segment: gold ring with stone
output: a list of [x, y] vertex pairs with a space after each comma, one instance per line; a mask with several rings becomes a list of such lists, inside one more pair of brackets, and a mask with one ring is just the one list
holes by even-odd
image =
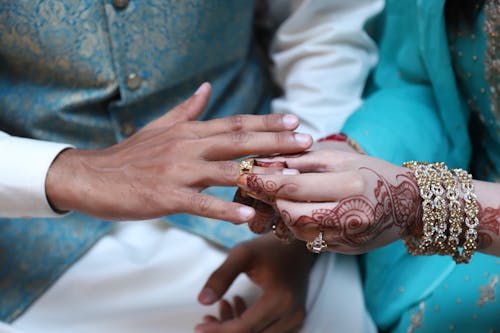
[[248, 158], [242, 160], [239, 165], [240, 173], [240, 175], [251, 173], [255, 162], [256, 161], [252, 158]]
[[319, 234], [313, 241], [308, 241], [306, 244], [307, 249], [311, 252], [318, 254], [326, 250], [328, 246], [326, 241], [323, 238], [323, 233], [321, 230]]

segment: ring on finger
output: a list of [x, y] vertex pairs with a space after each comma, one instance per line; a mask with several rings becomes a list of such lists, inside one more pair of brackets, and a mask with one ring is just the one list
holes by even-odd
[[241, 161], [239, 165], [240, 173], [240, 175], [251, 173], [254, 165], [255, 163], [255, 159], [251, 158], [246, 158]]
[[323, 238], [323, 233], [324, 232], [320, 231], [318, 236], [312, 241], [308, 241], [306, 244], [307, 249], [311, 252], [318, 254], [326, 250], [328, 246], [326, 241]]

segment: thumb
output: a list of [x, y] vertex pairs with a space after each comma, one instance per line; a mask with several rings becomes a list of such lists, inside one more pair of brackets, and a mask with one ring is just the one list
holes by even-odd
[[161, 117], [147, 124], [144, 128], [149, 130], [153, 129], [170, 127], [176, 123], [193, 120], [199, 117], [202, 112], [204, 111], [208, 104], [211, 93], [211, 85], [206, 82], [202, 84], [192, 96]]
[[228, 257], [221, 266], [211, 274], [198, 296], [198, 301], [204, 305], [209, 305], [214, 303], [219, 300], [223, 296], [240, 273], [244, 272], [250, 260], [249, 256], [242, 252], [237, 250], [238, 247], [232, 250]]

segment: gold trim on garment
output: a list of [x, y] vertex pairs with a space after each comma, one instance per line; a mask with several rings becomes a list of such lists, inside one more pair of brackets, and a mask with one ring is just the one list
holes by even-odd
[[490, 86], [491, 109], [498, 119], [500, 119], [500, 0], [488, 0], [485, 5], [485, 13], [486, 17], [483, 30], [486, 34], [487, 44], [484, 61], [485, 65], [486, 79]]

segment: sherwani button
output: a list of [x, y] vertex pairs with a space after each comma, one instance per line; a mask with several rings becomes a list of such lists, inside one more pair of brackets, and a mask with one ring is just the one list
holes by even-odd
[[126, 83], [128, 89], [133, 90], [137, 90], [141, 85], [143, 81], [143, 79], [136, 73], [130, 73], [128, 77]]
[[127, 7], [129, 3], [129, 0], [113, 0], [113, 6], [118, 9], [123, 9]]
[[121, 131], [124, 136], [128, 137], [134, 134], [136, 130], [136, 127], [132, 124], [128, 123], [121, 125]]

